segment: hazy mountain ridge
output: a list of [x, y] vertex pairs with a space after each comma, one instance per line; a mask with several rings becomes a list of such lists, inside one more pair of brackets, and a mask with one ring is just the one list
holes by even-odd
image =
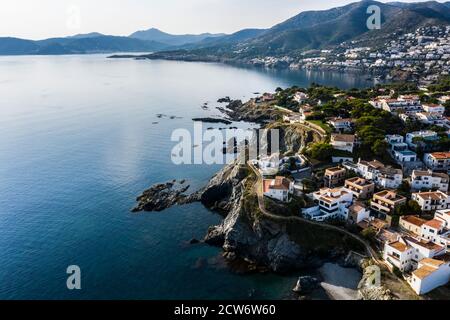
[[218, 34], [204, 33], [196, 35], [192, 34], [175, 35], [167, 33], [155, 28], [151, 28], [151, 29], [140, 31], [134, 33], [129, 36], [131, 38], [143, 40], [148, 41], [154, 41], [159, 42], [165, 44], [169, 46], [176, 46], [194, 43], [196, 43], [209, 38], [213, 38], [225, 36], [225, 34]]
[[[234, 56], [241, 58], [274, 55], [292, 54], [298, 52], [313, 49], [321, 49], [337, 45], [346, 41], [365, 39], [371, 39], [382, 34], [386, 35], [396, 32], [409, 32], [426, 25], [435, 25], [450, 24], [450, 2], [444, 3], [433, 2], [417, 3], [386, 4], [375, 1], [361, 1], [344, 6], [327, 10], [303, 12], [291, 18], [252, 38], [242, 41], [231, 47], [225, 43], [222, 47], [217, 42], [210, 49], [209, 55], [220, 54], [224, 56]], [[382, 18], [382, 30], [368, 30], [366, 22], [368, 17], [367, 8], [371, 5], [380, 6]], [[204, 52], [207, 48], [203, 47], [200, 51]], [[195, 55], [195, 50], [191, 53]]]
[[54, 38], [36, 41], [13, 38], [0, 38], [0, 55], [51, 55], [74, 54], [125, 52], [131, 52], [154, 51], [167, 49], [168, 45], [152, 41], [144, 41], [127, 37], [107, 36], [100, 36], [82, 37], [78, 36], [65, 38]]
[[[172, 35], [153, 28], [143, 31], [138, 31], [127, 37], [109, 36], [98, 33], [83, 34], [65, 38], [56, 38], [37, 41], [13, 38], [0, 38], [0, 55], [33, 54], [69, 54], [78, 53], [160, 51], [157, 57], [163, 57], [166, 50], [172, 59], [177, 59], [177, 55], [182, 56], [188, 55], [195, 60], [202, 60], [202, 55], [207, 60], [236, 60], [273, 55], [296, 55], [307, 50], [329, 48], [347, 41], [369, 41], [385, 38], [391, 34], [409, 32], [426, 25], [450, 25], [450, 2], [441, 3], [433, 1], [414, 3], [404, 3], [400, 2], [382, 3], [370, 0], [366, 0], [331, 9], [319, 11], [305, 11], [268, 29], [245, 29], [229, 35], [204, 33], [199, 35]], [[382, 30], [368, 30], [366, 23], [368, 18], [367, 9], [371, 5], [380, 6], [382, 17]]]

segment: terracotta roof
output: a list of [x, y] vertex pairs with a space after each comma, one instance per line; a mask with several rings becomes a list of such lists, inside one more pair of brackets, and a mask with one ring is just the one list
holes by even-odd
[[423, 199], [424, 200], [434, 200], [438, 201], [439, 200], [443, 200], [448, 198], [448, 195], [442, 192], [421, 192], [417, 193], [414, 193], [414, 195]]
[[354, 177], [356, 178], [353, 178], [346, 180], [346, 183], [351, 183], [360, 186], [366, 186], [373, 185], [374, 183], [363, 178], [358, 177]]
[[385, 190], [384, 191], [374, 194], [374, 198], [376, 197], [380, 198], [385, 201], [389, 201], [394, 202], [406, 200], [406, 198], [402, 196], [397, 194], [395, 191]]
[[401, 220], [417, 226], [420, 227], [428, 221], [417, 216], [403, 216], [405, 217], [401, 217]]
[[429, 241], [418, 240], [414, 238], [410, 237], [405, 237], [406, 242], [410, 242], [420, 246], [426, 249], [434, 251], [440, 251], [444, 249], [445, 248], [441, 246]]
[[420, 264], [424, 264], [436, 267], [437, 268], [438, 268], [442, 265], [446, 263], [445, 262], [440, 260], [428, 258], [426, 258], [422, 260], [421, 259]]
[[349, 209], [351, 211], [356, 212], [360, 212], [361, 210], [365, 210], [367, 208], [364, 203], [359, 202], [355, 202]]
[[404, 252], [408, 250], [408, 246], [401, 242], [397, 241], [396, 242], [390, 243], [389, 246], [390, 246], [401, 252]]
[[433, 153], [430, 155], [437, 159], [449, 159], [450, 157], [450, 152], [435, 152], [437, 153]]
[[413, 272], [413, 275], [422, 280], [426, 278], [437, 270], [437, 268], [426, 265], [418, 269]]
[[437, 230], [441, 229], [444, 223], [445, 222], [436, 219], [432, 219], [434, 220], [429, 221], [426, 223], [425, 224], [425, 225], [434, 229], [439, 229]]
[[332, 141], [346, 142], [350, 143], [354, 143], [355, 141], [355, 136], [353, 135], [337, 134], [333, 134], [332, 137]]
[[289, 190], [291, 182], [290, 180], [284, 177], [279, 176], [274, 179], [265, 179], [263, 182], [263, 189], [265, 193], [269, 191], [270, 189], [283, 190]]
[[346, 169], [345, 168], [337, 167], [332, 167], [334, 168], [330, 168], [326, 169], [325, 175], [328, 172], [332, 173], [332, 174], [344, 171], [346, 171]]

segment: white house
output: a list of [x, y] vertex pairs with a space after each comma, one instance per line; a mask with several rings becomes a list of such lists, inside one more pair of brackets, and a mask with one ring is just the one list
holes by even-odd
[[302, 103], [304, 102], [309, 98], [307, 94], [302, 92], [297, 92], [294, 96], [293, 100], [301, 104]]
[[410, 246], [401, 238], [396, 241], [388, 243], [389, 242], [385, 243], [383, 254], [383, 258], [391, 267], [395, 267], [399, 269], [399, 270], [403, 272], [408, 271], [412, 269], [412, 265], [411, 261], [414, 253], [414, 248]]
[[375, 181], [376, 184], [382, 188], [393, 189], [399, 188], [402, 183], [403, 179], [403, 173], [401, 169], [397, 169], [390, 167], [384, 167], [379, 169], [379, 172]]
[[448, 120], [440, 114], [434, 113], [424, 112], [415, 113], [418, 120], [419, 121], [424, 124], [429, 125], [447, 126], [448, 122]]
[[370, 161], [359, 160], [357, 167], [357, 173], [364, 177], [366, 179], [374, 181], [376, 185], [383, 188], [394, 189], [398, 188], [402, 184], [403, 178], [403, 174], [402, 170], [393, 168], [389, 166], [386, 166], [382, 163], [376, 160]]
[[417, 201], [420, 206], [422, 211], [427, 212], [433, 212], [431, 211], [450, 209], [450, 197], [448, 194], [441, 191], [434, 192], [421, 192], [412, 194], [412, 200]]
[[334, 149], [345, 151], [352, 153], [355, 146], [356, 139], [354, 135], [342, 134], [332, 134], [331, 139], [331, 145], [332, 145]]
[[390, 146], [390, 151], [392, 156], [396, 161], [396, 162], [401, 164], [407, 162], [413, 162], [417, 161], [417, 153], [413, 152], [408, 149], [408, 144], [404, 142], [403, 136], [397, 135], [387, 135], [386, 140]]
[[356, 202], [351, 206], [349, 208], [349, 212], [348, 219], [350, 223], [354, 224], [358, 224], [365, 220], [368, 220], [370, 217], [370, 210], [364, 205], [365, 204], [360, 202]]
[[284, 177], [279, 176], [274, 179], [263, 179], [263, 194], [268, 197], [282, 202], [290, 202], [290, 196], [294, 191], [294, 183], [290, 180]]
[[445, 110], [445, 108], [443, 105], [437, 104], [424, 104], [423, 107], [424, 111], [428, 113], [440, 114], [440, 115], [444, 114]]
[[419, 262], [418, 268], [413, 272], [411, 277], [408, 278], [408, 282], [415, 292], [419, 295], [426, 294], [439, 287], [447, 284], [450, 280], [450, 263], [447, 261], [438, 260], [434, 259], [424, 259]]
[[386, 140], [388, 143], [388, 144], [392, 145], [396, 144], [400, 144], [404, 143], [404, 137], [400, 135], [386, 135]]
[[407, 133], [406, 138], [406, 142], [410, 148], [415, 149], [418, 147], [418, 143], [415, 143], [414, 139], [418, 138], [422, 139], [426, 141], [434, 141], [439, 139], [438, 135], [436, 132], [428, 130], [424, 130], [426, 131], [418, 131], [410, 133]]
[[414, 152], [410, 150], [396, 150], [392, 151], [393, 158], [395, 159], [397, 163], [402, 164], [408, 162], [416, 162], [417, 160], [417, 154]]
[[422, 233], [422, 227], [426, 222], [427, 224], [427, 220], [423, 219], [418, 216], [410, 215], [406, 215], [408, 216], [401, 216], [400, 219], [399, 223], [401, 230], [419, 237], [421, 237]]
[[421, 232], [421, 236], [423, 240], [431, 241], [436, 244], [445, 247], [448, 253], [450, 250], [450, 208], [445, 210], [438, 210], [435, 214], [435, 216], [433, 220], [426, 222], [422, 227]]
[[445, 228], [450, 229], [450, 209], [445, 209], [447, 210], [438, 210], [435, 214], [435, 219], [437, 219], [443, 221], [445, 225]]
[[383, 252], [383, 258], [390, 267], [399, 269], [402, 273], [412, 271], [411, 275], [406, 278], [408, 283], [418, 295], [426, 294], [436, 288], [447, 284], [450, 280], [449, 256], [445, 254], [445, 248], [434, 243], [407, 236], [396, 235], [397, 239], [386, 241]]
[[306, 104], [308, 105], [302, 105], [299, 109], [300, 118], [303, 122], [304, 121], [308, 118], [307, 117], [313, 114], [313, 109], [310, 105]]
[[397, 99], [381, 99], [376, 105], [381, 105], [382, 109], [391, 113], [395, 114], [402, 113], [411, 114], [422, 111], [422, 105], [421, 107], [420, 99], [416, 96], [401, 96]]
[[414, 191], [427, 190], [431, 190], [435, 189], [443, 192], [447, 192], [449, 187], [449, 183], [450, 179], [448, 175], [444, 173], [439, 173], [431, 171], [432, 170], [424, 171], [414, 170], [411, 176], [411, 189]]
[[342, 187], [343, 188], [336, 188], [332, 189], [328, 188], [324, 188], [316, 192], [312, 195], [315, 202], [318, 203], [318, 208], [320, 212], [314, 216], [311, 216], [310, 218], [317, 221], [323, 221], [329, 219], [334, 219], [338, 218], [348, 220], [349, 208], [353, 202], [353, 195]]
[[450, 100], [450, 96], [446, 95], [448, 96], [441, 96], [439, 99], [438, 97], [438, 101], [442, 104], [446, 104], [445, 103]]
[[419, 262], [428, 258], [434, 258], [438, 256], [444, 255], [446, 251], [445, 247], [435, 244], [435, 243], [408, 236], [401, 236], [394, 241], [386, 242], [383, 252], [383, 259], [392, 267], [397, 267], [400, 271], [404, 272], [417, 269]]
[[421, 237], [423, 240], [430, 241], [438, 245], [443, 246], [448, 251], [450, 247], [450, 230], [446, 228], [446, 222], [435, 218], [435, 219], [429, 221], [424, 224], [421, 229]]
[[442, 171], [447, 172], [450, 168], [450, 152], [434, 152], [436, 153], [431, 153], [425, 154], [424, 158], [424, 162], [428, 168], [433, 169], [431, 170]]
[[349, 118], [344, 118], [346, 119], [340, 118], [333, 118], [328, 121], [328, 122], [336, 131], [341, 132], [347, 132], [352, 131], [354, 122], [353, 123], [353, 119]]

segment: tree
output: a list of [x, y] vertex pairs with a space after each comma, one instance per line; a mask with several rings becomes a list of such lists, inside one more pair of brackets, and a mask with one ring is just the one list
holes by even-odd
[[417, 202], [413, 200], [409, 200], [407, 203], [401, 206], [397, 207], [395, 211], [394, 216], [417, 215], [421, 215], [422, 211], [420, 206]]
[[405, 197], [410, 197], [410, 185], [407, 181], [403, 181], [399, 188], [397, 190], [398, 194]]
[[374, 154], [379, 154], [381, 155], [386, 154], [386, 150], [388, 149], [388, 143], [384, 140], [376, 140], [372, 147], [372, 150]]
[[332, 146], [330, 144], [326, 143], [316, 143], [312, 145], [311, 146], [307, 151], [307, 155], [313, 159], [324, 161], [329, 161], [331, 158], [334, 150]]

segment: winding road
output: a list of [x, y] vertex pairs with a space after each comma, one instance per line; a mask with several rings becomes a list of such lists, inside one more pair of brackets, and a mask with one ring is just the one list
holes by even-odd
[[336, 231], [344, 234], [358, 241], [365, 247], [367, 255], [371, 257], [376, 263], [384, 265], [384, 262], [379, 259], [377, 254], [373, 248], [365, 240], [358, 236], [344, 229], [331, 225], [317, 222], [307, 219], [295, 216], [288, 217], [276, 215], [268, 211], [265, 207], [264, 197], [263, 192], [263, 178], [261, 174], [257, 168], [249, 160], [248, 165], [257, 176], [257, 181], [255, 184], [255, 188], [257, 195], [259, 208], [262, 214], [267, 217], [274, 220], [288, 222], [292, 221], [296, 221], [312, 225], [318, 226], [322, 228]]

